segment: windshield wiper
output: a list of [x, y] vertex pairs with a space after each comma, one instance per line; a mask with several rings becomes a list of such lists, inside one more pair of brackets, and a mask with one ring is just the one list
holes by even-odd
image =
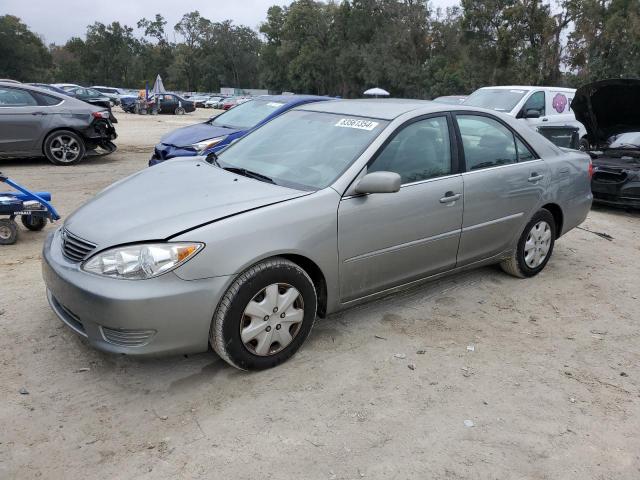
[[252, 178], [272, 184], [276, 184], [273, 179], [269, 177], [256, 172], [251, 171], [243, 168], [235, 167], [220, 167], [223, 169], [230, 172], [239, 174], [247, 177]]

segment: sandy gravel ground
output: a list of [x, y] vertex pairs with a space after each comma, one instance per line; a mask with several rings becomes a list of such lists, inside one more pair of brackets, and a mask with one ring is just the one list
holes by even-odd
[[[640, 479], [640, 215], [607, 209], [595, 209], [582, 227], [614, 236], [611, 242], [583, 230], [574, 230], [560, 240], [546, 270], [534, 279], [516, 280], [494, 268], [485, 268], [423, 286], [320, 321], [298, 355], [279, 368], [256, 374], [243, 373], [226, 365], [212, 353], [143, 361], [96, 352], [66, 328], [47, 307], [40, 271], [40, 248], [47, 232], [22, 232], [18, 244], [0, 249], [0, 478], [209, 479]], [[119, 152], [70, 167], [55, 167], [44, 160], [0, 161], [0, 169], [31, 188], [52, 191], [57, 208], [66, 216], [103, 187], [145, 166], [153, 144], [168, 130], [206, 118], [209, 110], [182, 117], [138, 117], [119, 113]]]

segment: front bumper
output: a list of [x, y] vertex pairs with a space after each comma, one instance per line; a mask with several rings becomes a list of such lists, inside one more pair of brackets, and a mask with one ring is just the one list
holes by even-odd
[[44, 246], [42, 268], [50, 305], [58, 317], [75, 332], [87, 339], [91, 346], [109, 352], [140, 356], [195, 353], [207, 351], [210, 325], [216, 307], [230, 277], [217, 277], [193, 281], [181, 280], [173, 271], [154, 279], [133, 281], [105, 278], [81, 271], [79, 264], [66, 259], [62, 253], [60, 233], [59, 229], [48, 236]]
[[640, 208], [640, 169], [622, 169], [602, 167], [595, 167], [591, 186], [595, 202], [608, 205], [638, 208]]
[[198, 155], [196, 151], [192, 149], [183, 148], [165, 144], [161, 143], [155, 146], [153, 155], [149, 161], [148, 165], [153, 166], [175, 157], [183, 157], [196, 156]]

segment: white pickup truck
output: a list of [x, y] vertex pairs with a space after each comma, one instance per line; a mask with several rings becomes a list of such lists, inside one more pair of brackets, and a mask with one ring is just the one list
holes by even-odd
[[526, 122], [535, 130], [544, 126], [553, 127], [574, 126], [579, 128], [579, 138], [581, 139], [587, 134], [584, 126], [576, 120], [574, 113], [571, 109], [571, 103], [576, 90], [568, 88], [556, 87], [514, 86], [492, 86], [481, 88], [472, 93], [462, 104], [466, 105], [490, 109], [511, 115]]

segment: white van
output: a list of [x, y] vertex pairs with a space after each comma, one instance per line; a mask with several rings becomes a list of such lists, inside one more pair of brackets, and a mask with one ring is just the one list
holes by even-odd
[[534, 129], [540, 126], [574, 126], [579, 128], [579, 135], [581, 139], [586, 133], [586, 129], [576, 118], [570, 106], [576, 90], [568, 88], [554, 87], [514, 86], [494, 86], [490, 87], [482, 87], [471, 94], [462, 104], [466, 105], [490, 109], [511, 115], [526, 122]]

